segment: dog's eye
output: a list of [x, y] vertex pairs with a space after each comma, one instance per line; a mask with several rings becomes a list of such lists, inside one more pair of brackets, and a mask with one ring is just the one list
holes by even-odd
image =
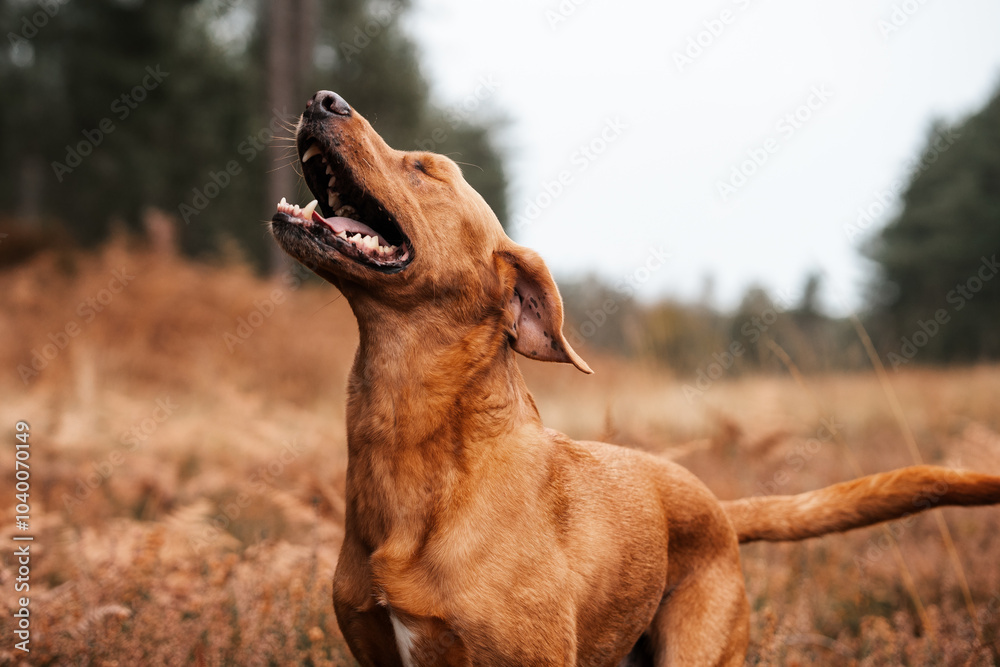
[[416, 178], [426, 177], [434, 182], [447, 184], [446, 172], [442, 172], [441, 166], [432, 154], [418, 156], [410, 156], [409, 163], [411, 169], [419, 174]]

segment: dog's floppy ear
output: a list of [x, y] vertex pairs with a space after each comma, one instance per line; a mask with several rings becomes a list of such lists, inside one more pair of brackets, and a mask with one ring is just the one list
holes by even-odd
[[587, 364], [572, 348], [562, 333], [563, 319], [562, 301], [555, 283], [547, 267], [539, 255], [530, 249], [512, 244], [499, 254], [501, 261], [514, 271], [504, 271], [509, 281], [513, 282], [513, 289], [507, 308], [506, 318], [512, 349], [529, 358], [544, 361], [571, 363], [587, 374], [594, 373]]

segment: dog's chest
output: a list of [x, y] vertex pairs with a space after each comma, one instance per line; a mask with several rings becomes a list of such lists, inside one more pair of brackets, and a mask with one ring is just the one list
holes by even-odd
[[399, 614], [390, 606], [386, 605], [393, 635], [392, 639], [403, 667], [418, 667], [424, 665], [447, 666], [468, 665], [468, 658], [463, 643], [455, 632], [439, 619], [415, 617], [404, 614]]
[[396, 645], [404, 667], [414, 667], [413, 651], [416, 639], [416, 634], [405, 625], [390, 608], [389, 615], [395, 638]]

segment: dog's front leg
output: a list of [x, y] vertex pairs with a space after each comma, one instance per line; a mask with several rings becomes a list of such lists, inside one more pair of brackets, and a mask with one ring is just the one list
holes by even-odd
[[379, 604], [373, 595], [371, 571], [356, 541], [347, 536], [344, 542], [333, 581], [333, 601], [339, 627], [352, 653], [363, 667], [405, 667], [396, 649], [392, 624], [388, 610]]

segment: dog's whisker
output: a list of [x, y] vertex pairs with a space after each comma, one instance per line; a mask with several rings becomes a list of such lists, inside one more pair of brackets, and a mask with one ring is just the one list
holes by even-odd
[[336, 297], [330, 301], [326, 303], [311, 314], [314, 316], [330, 305], [331, 305], [343, 297], [342, 293], [338, 293]]
[[457, 163], [455, 164], [463, 165], [476, 168], [480, 170], [481, 171], [485, 172], [485, 169], [484, 169], [479, 165], [472, 163], [464, 162], [456, 160], [453, 160]]

